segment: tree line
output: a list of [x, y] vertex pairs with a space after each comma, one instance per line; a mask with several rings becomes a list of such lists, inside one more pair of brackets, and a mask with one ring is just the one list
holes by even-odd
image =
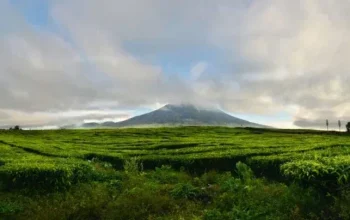
[[15, 125], [17, 126], [11, 127], [10, 126], [9, 130], [22, 130], [22, 129], [19, 125]]
[[[349, 122], [344, 126], [346, 127], [346, 131], [349, 133], [350, 133], [350, 122]], [[338, 123], [339, 131], [341, 131], [341, 128], [342, 124], [340, 120], [338, 120]], [[328, 131], [329, 129], [329, 121], [330, 120], [326, 119], [326, 125]]]
[[[15, 125], [17, 126], [11, 127], [10, 126], [9, 130], [22, 130], [22, 129], [19, 125]], [[349, 134], [350, 132], [350, 122], [348, 122], [345, 127], [346, 127], [346, 130]], [[341, 128], [342, 124], [340, 120], [338, 120], [339, 133], [341, 130]], [[330, 120], [326, 119], [326, 123], [327, 131], [329, 130], [329, 121]]]

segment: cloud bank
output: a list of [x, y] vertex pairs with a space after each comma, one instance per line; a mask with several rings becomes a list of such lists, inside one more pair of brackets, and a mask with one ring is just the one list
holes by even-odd
[[[239, 114], [252, 114], [270, 117], [281, 112], [291, 116], [289, 123], [301, 127], [320, 127], [325, 120], [350, 120], [350, 89], [349, 85], [350, 67], [347, 60], [350, 55], [350, 21], [349, 17], [350, 1], [307, 0], [303, 1], [273, 0], [249, 0], [188, 1], [134, 0], [127, 1], [113, 0], [96, 1], [92, 0], [50, 0], [48, 10], [49, 24], [45, 27], [31, 23], [14, 5], [7, 1], [0, 1], [0, 123], [4, 125], [17, 123], [33, 125], [73, 121], [61, 115], [74, 111], [82, 113], [75, 117], [80, 120], [92, 120], [83, 111], [121, 111], [121, 115], [130, 115], [130, 110], [162, 103], [192, 102], [201, 104], [218, 106], [226, 111]], [[172, 61], [183, 61], [182, 69], [168, 68]], [[33, 120], [24, 121], [27, 116]]]

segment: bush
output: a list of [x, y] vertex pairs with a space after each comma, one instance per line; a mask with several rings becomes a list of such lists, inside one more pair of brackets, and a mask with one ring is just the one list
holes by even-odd
[[204, 185], [213, 184], [218, 183], [219, 179], [219, 176], [217, 172], [212, 170], [212, 171], [207, 172], [205, 173], [201, 176], [201, 180], [202, 180]]
[[205, 213], [205, 219], [290, 219], [291, 215], [295, 219], [302, 219], [304, 215], [307, 219], [311, 218], [311, 213], [317, 213], [325, 207], [319, 206], [323, 203], [317, 196], [316, 192], [301, 188], [293, 185], [289, 187], [283, 184], [271, 183], [263, 179], [256, 179], [248, 166], [240, 162], [236, 164], [236, 172], [240, 178], [225, 176], [220, 183], [220, 190], [214, 198], [212, 208]]
[[1, 215], [8, 215], [17, 213], [21, 211], [23, 211], [23, 207], [20, 205], [16, 203], [10, 201], [6, 201], [0, 201], [0, 217], [1, 219]]
[[122, 180], [124, 176], [125, 175], [121, 172], [123, 171], [116, 171], [110, 163], [98, 160], [98, 159], [95, 158], [91, 160], [91, 165], [93, 166], [94, 170], [92, 173], [92, 178], [90, 179], [94, 181], [105, 182], [110, 182], [113, 186], [113, 182]]
[[171, 196], [176, 199], [188, 199], [192, 200], [196, 198], [200, 195], [200, 190], [196, 187], [189, 183], [178, 183], [180, 184], [175, 185], [174, 189], [170, 192]]
[[236, 163], [236, 171], [239, 176], [243, 181], [247, 182], [251, 181], [254, 175], [253, 172], [250, 167], [245, 164], [241, 162], [237, 162], [239, 163]]
[[68, 188], [72, 185], [81, 182], [85, 182], [91, 180], [93, 168], [89, 164], [83, 163], [77, 161], [58, 160], [54, 162], [43, 161], [42, 163], [10, 163], [0, 167], [0, 182], [3, 188], [10, 190], [16, 189], [43, 190], [63, 190]]
[[165, 215], [174, 207], [173, 203], [169, 197], [158, 193], [143, 187], [136, 187], [129, 191], [123, 192], [115, 201], [108, 204], [107, 209], [106, 215], [105, 219], [122, 219], [120, 220], [129, 219], [148, 219], [148, 216], [152, 215], [161, 216]]
[[79, 184], [70, 188], [69, 190], [63, 193], [58, 193], [42, 195], [34, 197], [26, 203], [26, 209], [13, 219], [63, 219], [88, 220], [103, 219], [106, 205], [111, 202], [116, 195], [116, 192], [108, 188], [106, 184], [98, 183], [92, 183], [88, 184]]
[[204, 213], [203, 219], [206, 220], [220, 220], [225, 219], [221, 212], [220, 211], [216, 209], [211, 209], [213, 210], [206, 210]]
[[335, 197], [334, 199], [335, 201], [333, 206], [332, 209], [334, 216], [337, 216], [342, 219], [350, 219], [350, 189], [345, 189], [341, 191], [339, 197]]
[[132, 158], [124, 160], [124, 165], [123, 165], [125, 173], [131, 175], [139, 175], [143, 170], [143, 165], [141, 161], [136, 157], [132, 157]]
[[186, 181], [190, 181], [191, 178], [184, 172], [183, 171], [179, 172], [175, 171], [168, 165], [163, 165], [159, 168], [160, 167], [156, 167], [154, 172], [150, 172], [149, 174], [150, 178], [162, 184], [175, 184], [179, 182]]

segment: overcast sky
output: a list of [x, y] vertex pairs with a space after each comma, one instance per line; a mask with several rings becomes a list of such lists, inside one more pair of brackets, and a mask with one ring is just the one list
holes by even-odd
[[335, 126], [338, 119], [344, 122], [350, 119], [350, 0], [331, 1], [327, 0], [187, 0], [33, 0], [0, 0], [0, 125], [13, 125], [48, 126], [99, 120], [120, 120], [155, 109], [166, 103], [189, 102], [217, 107], [236, 116], [256, 122], [279, 127], [323, 127], [327, 118]]

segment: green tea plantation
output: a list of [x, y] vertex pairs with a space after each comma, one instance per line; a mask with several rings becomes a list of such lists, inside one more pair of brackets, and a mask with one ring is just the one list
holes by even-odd
[[113, 129], [75, 130], [19, 131], [0, 130], [0, 219], [206, 219], [211, 220], [218, 219], [350, 219], [350, 135], [345, 133], [305, 130], [291, 130], [213, 127], [178, 127], [172, 128]]

